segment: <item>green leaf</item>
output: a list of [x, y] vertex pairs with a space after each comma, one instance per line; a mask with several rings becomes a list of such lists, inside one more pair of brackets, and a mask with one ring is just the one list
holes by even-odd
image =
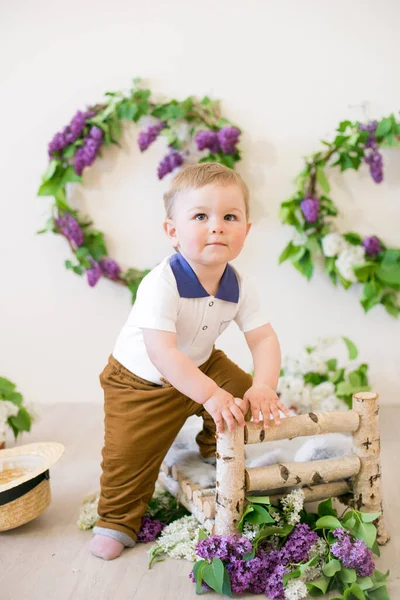
[[313, 581], [306, 584], [307, 588], [310, 593], [314, 590], [312, 589], [315, 588], [321, 592], [323, 596], [326, 592], [328, 587], [329, 581], [330, 580], [325, 577], [321, 577], [320, 579], [313, 580]]
[[310, 251], [306, 250], [304, 254], [298, 261], [292, 260], [292, 263], [299, 272], [303, 275], [309, 280], [311, 279], [313, 272], [313, 264]]
[[344, 289], [346, 289], [346, 290], [350, 288], [352, 284], [352, 282], [345, 279], [342, 276], [339, 272], [337, 272], [337, 276], [340, 282]]
[[385, 587], [381, 587], [377, 589], [373, 590], [368, 590], [368, 599], [371, 600], [390, 600], [390, 598], [387, 591], [386, 586]]
[[198, 541], [205, 540], [203, 539], [208, 539], [209, 535], [204, 529], [200, 528], [198, 534]]
[[389, 286], [393, 284], [400, 285], [400, 263], [395, 263], [389, 264], [383, 263], [376, 269], [376, 275], [381, 281]]
[[246, 500], [249, 502], [257, 504], [265, 504], [269, 505], [270, 503], [270, 501], [269, 496], [246, 496]]
[[371, 549], [376, 539], [376, 528], [374, 524], [369, 522], [365, 523], [360, 521], [353, 529], [354, 536], [358, 538], [363, 540], [367, 546], [367, 547]]
[[67, 183], [76, 182], [80, 182], [82, 181], [82, 177], [76, 174], [75, 170], [74, 170], [73, 166], [69, 165], [65, 170], [61, 180], [61, 185], [65, 185]]
[[361, 379], [357, 372], [353, 372], [349, 374], [349, 381], [353, 388], [356, 388], [361, 387]]
[[347, 599], [352, 600], [365, 600], [366, 598], [365, 594], [364, 593], [361, 588], [356, 584], [358, 583], [353, 583], [350, 588], [346, 589], [344, 593], [344, 599], [347, 600]]
[[390, 293], [384, 294], [381, 299], [381, 303], [385, 308], [387, 312], [396, 318], [397, 318], [400, 313], [400, 307], [397, 302], [397, 296], [395, 293], [391, 292]]
[[346, 131], [347, 127], [352, 126], [352, 125], [351, 121], [347, 120], [343, 121], [342, 121], [337, 129], [337, 131], [338, 131], [342, 133]]
[[341, 527], [341, 524], [339, 520], [333, 516], [329, 515], [321, 517], [317, 520], [316, 524], [316, 528], [320, 529], [321, 528], [335, 529]]
[[224, 578], [224, 566], [222, 562], [219, 558], [214, 557], [211, 564], [207, 563], [204, 565], [201, 571], [201, 575], [206, 584], [218, 593], [222, 595], [222, 590]]
[[224, 154], [218, 153], [216, 160], [218, 162], [223, 165], [228, 167], [229, 168], [234, 169], [235, 163], [235, 159], [232, 155], [228, 154]]
[[334, 576], [337, 572], [341, 570], [341, 564], [337, 559], [333, 559], [323, 565], [323, 574], [329, 578]]
[[51, 178], [44, 182], [40, 187], [37, 193], [38, 196], [54, 196], [58, 190], [61, 184], [61, 180], [63, 173], [62, 167], [58, 167], [53, 174]]
[[337, 512], [333, 507], [332, 502], [332, 498], [330, 497], [324, 501], [319, 504], [317, 512], [319, 517], [328, 516], [338, 517], [337, 516]]
[[138, 110], [138, 106], [134, 102], [127, 100], [123, 100], [118, 106], [117, 110], [118, 118], [121, 119], [130, 121], [134, 120], [134, 119], [137, 114]]
[[29, 414], [25, 408], [21, 407], [17, 415], [9, 418], [9, 420], [13, 427], [19, 431], [30, 431], [31, 425], [31, 418]]
[[60, 163], [58, 160], [54, 159], [52, 160], [51, 160], [42, 178], [43, 183], [51, 179], [56, 171], [57, 167]]
[[298, 247], [293, 246], [292, 242], [289, 242], [289, 243], [284, 249], [280, 255], [279, 258], [278, 263], [281, 264], [293, 255], [297, 253], [298, 251]]
[[372, 544], [371, 550], [376, 556], [380, 557], [380, 551], [379, 546], [376, 540], [375, 541], [373, 545]]
[[356, 233], [352, 232], [348, 232], [348, 233], [343, 234], [343, 238], [348, 242], [353, 245], [361, 245], [362, 243], [362, 239], [360, 235]]
[[386, 117], [388, 118], [383, 118], [378, 125], [376, 131], [375, 135], [378, 137], [383, 137], [387, 135], [391, 130], [392, 126], [392, 121], [390, 117]]
[[367, 590], [373, 586], [373, 582], [371, 578], [372, 577], [366, 576], [364, 577], [358, 577], [357, 582], [357, 583], [362, 590]]
[[355, 583], [357, 578], [357, 574], [355, 570], [356, 569], [351, 569], [343, 567], [339, 573], [338, 575], [340, 579], [343, 583]]
[[0, 393], [9, 392], [15, 391], [16, 385], [7, 379], [2, 377], [0, 377]]
[[18, 406], [21, 406], [23, 402], [23, 397], [20, 393], [13, 391], [9, 392], [0, 392], [0, 399], [2, 394], [3, 395], [3, 399], [12, 403]]
[[321, 187], [324, 192], [324, 193], [328, 194], [330, 190], [330, 186], [328, 181], [323, 167], [322, 166], [318, 166], [316, 170], [316, 172], [317, 180]]
[[259, 505], [255, 504], [253, 507], [253, 511], [246, 516], [247, 521], [252, 524], [256, 524], [260, 525], [266, 523], [274, 523], [275, 521], [271, 516], [266, 509]]
[[196, 583], [196, 594], [200, 594], [202, 590], [202, 573], [201, 575], [202, 568], [208, 563], [204, 560], [198, 560], [193, 567], [193, 572]]
[[335, 371], [337, 368], [337, 359], [335, 359], [333, 358], [326, 361], [326, 364], [328, 368], [328, 370], [333, 371]]
[[231, 583], [229, 577], [228, 573], [226, 569], [224, 569], [224, 574], [222, 592], [223, 595], [227, 595], [228, 597], [232, 597]]
[[283, 586], [285, 587], [287, 583], [290, 579], [296, 578], [300, 576], [301, 576], [301, 570], [302, 569], [298, 568], [294, 570], [293, 570], [288, 573], [284, 574], [282, 578]]
[[364, 523], [367, 523], [372, 522], [378, 518], [383, 513], [379, 512], [369, 513], [360, 512], [361, 518]]
[[342, 336], [342, 338], [345, 343], [347, 347], [348, 351], [349, 360], [353, 360], [357, 358], [358, 355], [358, 351], [356, 346], [355, 345], [349, 338]]

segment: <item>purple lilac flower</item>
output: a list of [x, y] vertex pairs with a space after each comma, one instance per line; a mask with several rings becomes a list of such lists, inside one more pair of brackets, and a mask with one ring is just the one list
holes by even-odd
[[138, 142], [141, 152], [145, 151], [157, 138], [160, 133], [166, 126], [165, 122], [160, 121], [159, 123], [153, 126], [149, 126], [146, 130], [140, 132], [139, 135]]
[[198, 150], [209, 149], [212, 153], [216, 153], [220, 148], [217, 132], [213, 131], [206, 130], [202, 130], [197, 133], [195, 140]]
[[301, 201], [300, 206], [304, 216], [307, 222], [313, 223], [318, 219], [320, 204], [320, 200], [316, 198], [311, 197], [307, 197]]
[[51, 160], [54, 156], [54, 154], [62, 150], [67, 146], [73, 143], [82, 133], [86, 124], [87, 119], [92, 118], [95, 114], [94, 110], [89, 110], [84, 113], [78, 110], [72, 119], [69, 125], [64, 127], [61, 131], [55, 134], [48, 147], [48, 153]]
[[260, 548], [253, 559], [246, 561], [239, 559], [230, 562], [226, 567], [231, 581], [232, 591], [239, 593], [247, 590], [257, 594], [264, 593], [266, 589], [269, 578], [280, 563], [280, 553], [275, 550], [267, 553], [264, 549]]
[[383, 179], [383, 158], [380, 152], [376, 146], [375, 148], [371, 148], [370, 152], [367, 154], [365, 154], [365, 162], [369, 165], [370, 173], [375, 183], [380, 183]]
[[375, 135], [378, 124], [378, 122], [376, 121], [372, 121], [366, 124], [360, 124], [359, 127], [360, 130], [369, 132], [369, 135], [365, 143], [365, 147], [368, 148], [374, 147], [377, 144]]
[[296, 525], [281, 551], [281, 562], [285, 565], [292, 562], [300, 562], [308, 557], [308, 553], [312, 545], [317, 542], [318, 536], [307, 524], [301, 523]]
[[137, 541], [144, 543], [150, 542], [155, 540], [166, 525], [166, 524], [158, 520], [149, 518], [148, 516], [142, 516], [141, 526], [138, 535]]
[[220, 146], [223, 153], [230, 154], [235, 154], [237, 150], [235, 145], [239, 142], [240, 130], [235, 127], [225, 127], [218, 131], [217, 135]]
[[109, 278], [114, 280], [118, 279], [121, 269], [119, 265], [112, 258], [105, 257], [100, 260], [99, 264], [102, 272]]
[[278, 565], [268, 579], [266, 587], [264, 591], [266, 596], [271, 599], [284, 599], [285, 597], [282, 577], [287, 571], [284, 566]]
[[79, 147], [75, 154], [74, 161], [74, 169], [77, 174], [81, 175], [85, 167], [92, 165], [96, 158], [99, 150], [103, 142], [104, 133], [99, 127], [93, 126], [90, 130], [89, 134], [84, 139], [85, 143], [84, 146]]
[[84, 239], [83, 232], [77, 220], [69, 213], [65, 213], [60, 218], [55, 219], [55, 223], [65, 237], [77, 247], [82, 246]]
[[95, 286], [100, 278], [102, 273], [100, 267], [98, 263], [92, 259], [90, 260], [91, 264], [91, 268], [86, 270], [87, 279], [88, 283], [91, 287]]
[[351, 541], [349, 532], [345, 532], [343, 528], [339, 528], [333, 531], [333, 535], [339, 540], [331, 546], [332, 554], [341, 560], [343, 565], [347, 568], [355, 569], [358, 575], [362, 577], [372, 575], [375, 567], [372, 557], [372, 553], [362, 540], [356, 538], [353, 544]]
[[374, 257], [383, 250], [382, 249], [380, 242], [376, 236], [372, 236], [370, 237], [365, 237], [362, 243], [363, 247], [365, 248], [366, 252], [369, 256]]
[[158, 167], [157, 173], [160, 180], [166, 175], [171, 172], [176, 168], [183, 164], [183, 157], [179, 152], [175, 151], [171, 151], [170, 153], [163, 158]]
[[213, 535], [199, 542], [196, 547], [196, 554], [202, 558], [208, 559], [216, 557], [222, 560], [227, 560], [238, 559], [251, 552], [252, 545], [249, 539], [244, 537], [241, 537], [237, 534], [226, 536]]
[[369, 166], [371, 176], [376, 183], [380, 183], [383, 179], [383, 159], [378, 147], [377, 141], [375, 135], [378, 123], [377, 121], [373, 121], [366, 124], [360, 124], [359, 128], [362, 131], [368, 131], [370, 135], [368, 137], [365, 143], [365, 148], [369, 150], [369, 151], [365, 153], [364, 160]]

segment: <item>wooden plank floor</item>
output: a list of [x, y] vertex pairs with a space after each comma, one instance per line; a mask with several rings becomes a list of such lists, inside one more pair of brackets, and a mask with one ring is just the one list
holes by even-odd
[[[94, 404], [72, 404], [41, 407], [42, 416], [30, 435], [26, 435], [20, 443], [43, 441], [59, 441], [67, 447], [64, 456], [51, 470], [51, 484], [53, 499], [49, 508], [38, 518], [25, 526], [0, 534], [0, 600], [189, 600], [197, 598], [194, 585], [187, 579], [192, 563], [170, 559], [156, 565], [149, 571], [147, 551], [151, 544], [139, 544], [134, 549], [125, 550], [118, 560], [105, 562], [92, 556], [87, 549], [92, 533], [78, 530], [76, 522], [82, 499], [88, 493], [98, 489], [100, 470], [100, 454], [103, 440], [102, 407]], [[381, 407], [381, 430], [383, 482], [386, 516], [392, 539], [384, 549], [376, 565], [382, 570], [391, 569], [389, 589], [391, 600], [400, 599], [400, 568], [399, 559], [400, 521], [397, 510], [400, 494], [399, 460], [400, 454], [400, 438], [398, 432], [400, 417], [400, 407]], [[215, 593], [202, 594], [205, 598], [218, 597]], [[239, 597], [248, 600], [255, 595], [247, 595]]]

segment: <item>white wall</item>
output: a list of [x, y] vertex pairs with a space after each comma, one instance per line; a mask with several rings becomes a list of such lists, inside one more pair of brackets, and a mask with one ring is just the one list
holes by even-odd
[[[260, 290], [281, 340], [283, 351], [293, 355], [304, 345], [313, 343], [317, 335], [341, 333], [353, 339], [361, 350], [360, 359], [371, 364], [371, 378], [384, 403], [400, 403], [400, 324], [378, 307], [365, 316], [358, 301], [361, 290], [335, 289], [321, 272], [308, 284], [288, 263], [278, 268], [277, 259], [291, 233], [277, 220], [278, 205], [293, 192], [292, 180], [302, 166], [301, 157], [319, 148], [319, 139], [331, 135], [339, 120], [364, 118], [363, 103], [367, 102], [368, 116], [379, 118], [399, 109], [400, 99], [398, 22], [400, 7], [396, 0], [285, 1], [251, 0], [234, 4], [231, 0], [218, 0], [153, 2], [88, 0], [67, 2], [15, 0], [2, 7], [0, 38], [2, 47], [1, 110], [1, 154], [0, 240], [1, 280], [0, 307], [0, 374], [15, 380], [27, 399], [37, 402], [103, 402], [98, 377], [131, 306], [128, 291], [104, 280], [93, 289], [62, 266], [69, 253], [62, 236], [36, 236], [48, 215], [49, 199], [35, 197], [47, 160], [47, 143], [55, 132], [68, 122], [77, 109], [101, 100], [104, 91], [128, 88], [134, 76], [143, 76], [156, 93], [170, 97], [207, 94], [222, 100], [224, 114], [244, 128], [240, 171], [250, 184], [253, 201], [254, 228], [237, 265], [259, 276]], [[76, 191], [76, 202], [91, 215], [97, 227], [106, 232], [111, 254], [125, 266], [150, 267], [171, 251], [161, 229], [163, 182], [158, 182], [155, 170], [164, 150], [160, 142], [141, 157], [136, 146], [137, 128], [125, 133], [122, 150], [112, 149], [84, 176], [85, 186]], [[361, 173], [332, 174], [333, 197], [341, 209], [343, 229], [381, 235], [387, 243], [400, 247], [399, 151], [385, 152], [385, 182], [374, 186], [365, 168]], [[250, 357], [238, 329], [230, 328], [219, 344], [242, 366], [250, 368]]]

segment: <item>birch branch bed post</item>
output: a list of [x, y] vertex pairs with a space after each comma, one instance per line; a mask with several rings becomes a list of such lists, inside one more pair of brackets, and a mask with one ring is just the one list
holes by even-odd
[[386, 529], [383, 517], [383, 509], [381, 487], [382, 474], [381, 470], [380, 455], [379, 402], [377, 393], [362, 392], [353, 395], [353, 409], [359, 414], [360, 422], [359, 428], [353, 434], [353, 439], [355, 451], [361, 462], [361, 468], [354, 478], [353, 487], [353, 504], [356, 509], [366, 512], [382, 512], [381, 516], [375, 521], [377, 532], [377, 540], [379, 544], [384, 545], [390, 539]]
[[[268, 494], [268, 490], [272, 490], [271, 501], [275, 501], [285, 493], [274, 494], [273, 489], [303, 487], [306, 502], [325, 499], [330, 496], [335, 496], [342, 500], [351, 493], [350, 504], [365, 512], [382, 512], [380, 450], [378, 414], [379, 410], [377, 393], [362, 393], [353, 396], [353, 410], [317, 414], [309, 413], [284, 419], [279, 426], [272, 424], [266, 432], [261, 424], [248, 422], [244, 428], [237, 427], [232, 433], [227, 430], [222, 434], [217, 434], [215, 509], [215, 534], [230, 535], [238, 531], [237, 526], [243, 513], [246, 493], [258, 491]], [[350, 455], [329, 459], [305, 462], [297, 462], [245, 469], [244, 444], [278, 440], [327, 433], [352, 433], [354, 452]], [[376, 521], [378, 543], [383, 546], [389, 539], [382, 514]]]

